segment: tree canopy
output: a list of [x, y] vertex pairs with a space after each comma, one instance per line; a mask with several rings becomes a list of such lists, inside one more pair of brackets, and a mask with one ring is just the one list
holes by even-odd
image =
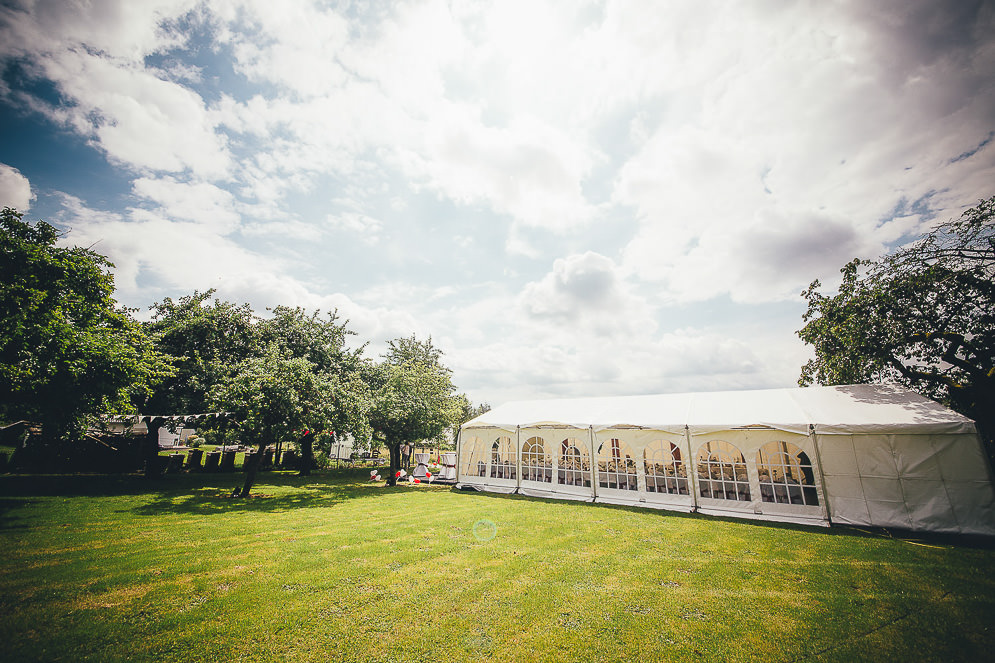
[[160, 383], [139, 406], [144, 412], [159, 414], [200, 413], [211, 409], [208, 401], [211, 390], [230, 376], [238, 364], [252, 356], [258, 356], [261, 350], [259, 334], [255, 324], [255, 316], [248, 304], [238, 305], [217, 299], [210, 300], [216, 291], [212, 289], [202, 293], [197, 291], [176, 301], [168, 297], [151, 305], [152, 319], [143, 325], [159, 351], [169, 356], [176, 368], [175, 374]]
[[347, 338], [356, 334], [347, 328], [347, 322], [340, 320], [337, 311], [323, 313], [318, 310], [311, 312], [299, 307], [278, 306], [271, 309], [272, 317], [259, 321], [258, 332], [263, 347], [273, 343], [283, 351], [293, 356], [306, 358], [320, 371], [336, 374], [344, 374], [358, 370], [365, 345], [352, 350], [346, 348]]
[[61, 232], [43, 220], [34, 225], [23, 221], [21, 213], [6, 207], [0, 214], [0, 403], [6, 417], [28, 419], [42, 424], [43, 436], [52, 441], [81, 434], [88, 417], [112, 411], [130, 410], [129, 399], [146, 392], [171, 373], [170, 365], [126, 309], [119, 307], [113, 297], [114, 287], [110, 261], [94, 251], [77, 247], [57, 247]]
[[842, 268], [843, 281], [836, 295], [821, 295], [819, 280], [802, 293], [809, 304], [798, 336], [813, 347], [816, 356], [803, 366], [799, 385], [895, 382], [917, 390], [974, 419], [989, 445], [995, 432], [995, 196], [964, 212], [959, 218], [940, 224], [921, 239], [875, 261], [853, 260]]

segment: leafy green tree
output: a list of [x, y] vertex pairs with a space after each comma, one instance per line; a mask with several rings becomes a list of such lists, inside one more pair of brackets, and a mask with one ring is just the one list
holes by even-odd
[[282, 351], [276, 345], [270, 345], [262, 356], [248, 359], [241, 364], [231, 378], [217, 387], [213, 393], [214, 403], [233, 412], [243, 441], [258, 445], [258, 452], [247, 469], [245, 482], [241, 489], [235, 491], [236, 496], [248, 496], [266, 446], [280, 439], [296, 439], [302, 444], [310, 444], [319, 431], [332, 430], [338, 433], [350, 433], [359, 439], [369, 435], [365, 415], [366, 408], [365, 385], [357, 376], [347, 380], [340, 380], [330, 373], [317, 370], [315, 364], [303, 357], [295, 357]]
[[799, 336], [814, 348], [815, 356], [802, 369], [799, 385], [894, 382], [919, 391], [974, 419], [991, 452], [992, 437], [995, 432], [995, 196], [940, 225], [918, 241], [876, 261], [855, 260], [842, 267], [843, 281], [836, 295], [821, 295], [819, 280], [802, 293], [809, 304]]
[[[144, 411], [167, 413], [200, 413], [214, 408], [229, 409], [216, 396], [252, 358], [261, 358], [275, 351], [283, 357], [304, 359], [310, 363], [312, 371], [338, 385], [349, 386], [338, 390], [338, 411], [351, 411], [355, 420], [365, 409], [359, 373], [363, 348], [346, 349], [346, 341], [353, 333], [335, 312], [326, 313], [282, 306], [275, 307], [268, 318], [258, 318], [247, 304], [238, 305], [216, 299], [211, 301], [214, 289], [175, 300], [168, 298], [153, 306], [153, 320], [146, 326], [161, 350], [173, 357], [178, 369], [175, 377], [163, 383], [143, 405]], [[306, 475], [313, 465], [314, 435], [298, 436], [302, 454], [300, 469]], [[282, 444], [284, 437], [277, 437], [278, 444]]]
[[258, 356], [263, 350], [253, 311], [247, 304], [239, 305], [216, 299], [210, 301], [216, 290], [211, 289], [202, 293], [196, 291], [175, 301], [171, 297], [151, 305], [152, 318], [145, 326], [147, 334], [154, 339], [158, 350], [172, 358], [176, 367], [175, 374], [158, 385], [140, 406], [144, 412], [152, 414], [188, 414], [208, 412], [208, 393], [232, 374], [238, 364], [252, 356]]
[[433, 346], [431, 338], [422, 342], [414, 336], [391, 341], [383, 362], [370, 368], [369, 376], [372, 398], [369, 420], [376, 439], [381, 440], [388, 447], [390, 463], [387, 485], [396, 485], [395, 475], [400, 467], [400, 448], [403, 443], [413, 444], [422, 440], [441, 438], [448, 430], [459, 422], [465, 400], [456, 394], [451, 379], [451, 371], [441, 364], [442, 352]]
[[118, 306], [113, 297], [114, 285], [110, 261], [90, 249], [57, 246], [61, 232], [43, 221], [31, 226], [16, 210], [5, 208], [0, 213], [0, 403], [6, 418], [23, 418], [41, 423], [45, 441], [54, 442], [81, 435], [89, 417], [108, 412], [129, 410], [130, 399], [147, 392], [173, 371], [166, 358], [160, 354], [127, 309]]
[[292, 356], [305, 358], [314, 364], [317, 370], [340, 375], [358, 371], [365, 344], [354, 350], [346, 349], [347, 338], [356, 334], [347, 328], [348, 321], [341, 321], [336, 310], [324, 314], [319, 310], [310, 313], [301, 307], [278, 306], [271, 309], [272, 317], [259, 321], [258, 334], [264, 347], [272, 343]]
[[[347, 387], [338, 391], [338, 410], [342, 412], [351, 411], [354, 419], [366, 415], [367, 401], [365, 385], [360, 374], [364, 344], [354, 350], [346, 347], [347, 338], [356, 334], [347, 328], [348, 321], [339, 319], [337, 311], [323, 313], [319, 310], [309, 312], [299, 307], [278, 306], [270, 310], [273, 316], [258, 322], [259, 337], [264, 344], [276, 346], [285, 355], [303, 358], [312, 363], [314, 370], [324, 375], [335, 383]], [[301, 452], [300, 467], [301, 474], [308, 474], [315, 463], [314, 456], [315, 444], [331, 440], [329, 436], [304, 436], [299, 442]], [[356, 442], [363, 443], [367, 437], [356, 437]], [[340, 429], [336, 431], [341, 434], [344, 429]]]

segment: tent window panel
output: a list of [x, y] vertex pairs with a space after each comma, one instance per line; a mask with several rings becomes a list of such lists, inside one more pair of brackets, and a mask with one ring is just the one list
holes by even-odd
[[673, 443], [663, 440], [655, 440], [648, 445], [644, 452], [644, 473], [647, 492], [665, 493], [678, 495], [688, 495], [689, 491], [686, 465], [683, 463], [680, 449]]
[[492, 443], [491, 456], [490, 477], [494, 478], [511, 479], [516, 479], [517, 463], [515, 450], [511, 438], [503, 436], [498, 438]]
[[697, 470], [700, 496], [704, 498], [746, 501], [751, 500], [749, 481], [744, 457], [737, 447], [727, 442], [719, 440], [713, 440], [706, 443], [699, 452]]
[[625, 442], [617, 439], [612, 439], [599, 447], [598, 463], [599, 483], [600, 487], [622, 490], [637, 490], [637, 466], [633, 459], [631, 450]]
[[591, 487], [591, 470], [590, 457], [587, 449], [581, 441], [574, 438], [563, 439], [560, 445], [559, 466], [557, 479], [559, 484], [564, 485], [587, 487]]
[[522, 462], [522, 480], [552, 483], [552, 467], [551, 456], [542, 437], [534, 437], [528, 439], [523, 446], [521, 458]]
[[462, 474], [466, 476], [473, 476], [486, 477], [486, 454], [484, 442], [481, 438], [475, 437], [471, 437], [463, 442], [463, 463]]
[[810, 460], [806, 453], [793, 444], [782, 441], [766, 443], [757, 453], [757, 465], [762, 502], [816, 506], [819, 504], [815, 483], [814, 471]]

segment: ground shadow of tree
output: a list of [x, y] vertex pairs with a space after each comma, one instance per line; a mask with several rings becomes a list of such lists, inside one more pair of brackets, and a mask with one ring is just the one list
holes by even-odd
[[247, 498], [231, 497], [231, 491], [206, 487], [190, 493], [163, 493], [156, 496], [151, 501], [132, 510], [137, 515], [149, 516], [166, 514], [187, 515], [207, 515], [250, 512], [271, 513], [299, 509], [320, 507], [327, 508], [347, 500], [374, 497], [381, 494], [382, 490], [372, 490], [360, 484], [320, 483], [310, 483], [288, 493], [273, 494], [266, 491], [272, 486], [265, 484], [257, 487], [255, 492]]
[[380, 483], [373, 484], [363, 480], [369, 476], [368, 470], [343, 469], [318, 472], [306, 477], [300, 477], [290, 472], [263, 473], [253, 495], [247, 498], [231, 498], [232, 490], [242, 482], [243, 474], [180, 474], [150, 480], [138, 475], [11, 475], [0, 477], [0, 528], [9, 529], [16, 525], [3, 518], [11, 509], [25, 506], [32, 498], [55, 497], [103, 497], [148, 495], [149, 501], [131, 510], [138, 515], [159, 515], [163, 514], [198, 515], [245, 512], [276, 512], [294, 509], [332, 506], [346, 500], [378, 497], [387, 491], [391, 494], [418, 489], [403, 486], [387, 489]]

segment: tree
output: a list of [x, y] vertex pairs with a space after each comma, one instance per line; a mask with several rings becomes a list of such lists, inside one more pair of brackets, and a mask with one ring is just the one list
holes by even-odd
[[348, 432], [359, 438], [368, 435], [365, 416], [365, 386], [358, 378], [344, 381], [326, 372], [318, 371], [313, 363], [304, 357], [294, 357], [271, 344], [262, 356], [246, 359], [231, 378], [214, 390], [213, 399], [219, 406], [231, 410], [239, 425], [239, 431], [243, 440], [259, 447], [247, 471], [243, 487], [235, 491], [235, 496], [248, 496], [266, 446], [281, 439], [293, 438], [309, 444], [320, 430], [333, 430], [339, 433]]
[[433, 346], [431, 338], [423, 342], [413, 336], [391, 341], [383, 362], [370, 368], [369, 377], [372, 399], [369, 421], [376, 438], [384, 442], [388, 448], [390, 463], [387, 485], [396, 485], [395, 475], [400, 467], [400, 447], [405, 442], [412, 444], [422, 440], [438, 438], [459, 421], [463, 399], [456, 395], [451, 379], [451, 371], [441, 364], [442, 352]]
[[[338, 391], [338, 412], [352, 412], [352, 420], [364, 417], [367, 406], [366, 387], [360, 375], [364, 345], [352, 350], [346, 348], [346, 339], [356, 333], [347, 329], [348, 321], [340, 321], [337, 310], [323, 314], [319, 309], [311, 313], [300, 307], [277, 306], [271, 310], [273, 316], [258, 323], [259, 337], [264, 344], [272, 345], [288, 356], [304, 358], [312, 364], [315, 371], [323, 374], [335, 383], [345, 387]], [[316, 440], [323, 439], [315, 436], [303, 436], [300, 441], [301, 456], [299, 469], [302, 475], [308, 475], [314, 464], [314, 448]], [[354, 436], [359, 443], [367, 438]], [[340, 434], [345, 430], [341, 426], [336, 430]]]
[[216, 290], [211, 289], [203, 293], [195, 292], [176, 301], [169, 297], [152, 305], [152, 320], [145, 324], [146, 331], [154, 340], [158, 350], [172, 358], [176, 367], [175, 374], [158, 385], [140, 406], [146, 412], [154, 414], [178, 414], [201, 413], [209, 410], [208, 397], [211, 390], [228, 378], [238, 364], [252, 356], [259, 356], [263, 350], [253, 311], [247, 304], [239, 305], [216, 299], [209, 301]]
[[842, 268], [843, 280], [837, 295], [821, 295], [819, 281], [814, 281], [802, 295], [809, 303], [798, 335], [815, 349], [815, 357], [803, 366], [799, 385], [892, 382], [912, 388], [975, 420], [991, 454], [995, 422], [995, 196], [966, 211], [961, 217], [943, 223], [916, 242], [876, 261], [853, 260]]
[[155, 350], [153, 344], [127, 309], [118, 306], [113, 296], [114, 286], [110, 261], [90, 249], [56, 247], [61, 235], [57, 229], [41, 220], [35, 225], [22, 221], [23, 215], [6, 207], [0, 214], [0, 399], [5, 417], [28, 419], [42, 424], [43, 438], [48, 443], [77, 437], [83, 433], [88, 418], [103, 413], [128, 410], [130, 398], [146, 392], [173, 372], [166, 357]]

